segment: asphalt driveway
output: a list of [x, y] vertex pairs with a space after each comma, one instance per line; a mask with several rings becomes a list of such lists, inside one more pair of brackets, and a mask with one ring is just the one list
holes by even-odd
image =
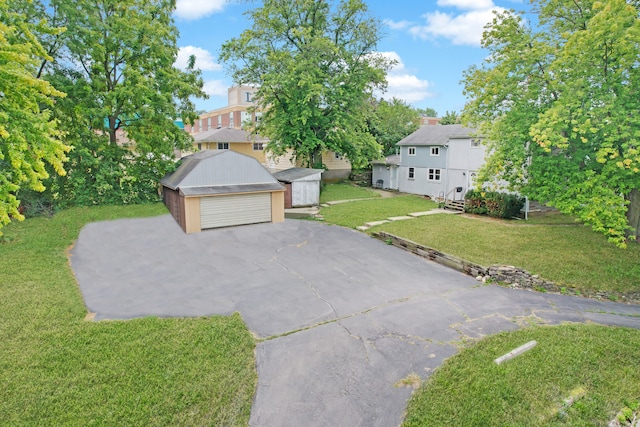
[[446, 358], [454, 354], [463, 340], [521, 327], [532, 322], [556, 324], [565, 321], [594, 322], [640, 328], [640, 307], [480, 284], [472, 278], [400, 250], [355, 231], [310, 221], [289, 220], [279, 224], [264, 224], [212, 230], [186, 236], [169, 215], [151, 218], [119, 220], [88, 224], [82, 231], [71, 253], [71, 263], [88, 308], [98, 319], [124, 319], [145, 316], [199, 316], [240, 312], [249, 328], [260, 338], [271, 338], [257, 345], [258, 388], [251, 416], [251, 426], [395, 426], [401, 423], [411, 389], [394, 385], [413, 372], [424, 378]]

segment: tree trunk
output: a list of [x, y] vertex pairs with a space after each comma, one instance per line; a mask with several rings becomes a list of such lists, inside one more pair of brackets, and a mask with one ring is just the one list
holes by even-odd
[[108, 120], [109, 130], [109, 136], [110, 144], [115, 145], [117, 144], [117, 118], [114, 116], [109, 116]]
[[628, 206], [627, 215], [628, 224], [632, 229], [629, 233], [629, 237], [635, 236], [637, 243], [640, 243], [639, 238], [640, 240], [640, 189], [634, 189], [629, 192], [626, 197], [630, 202]]

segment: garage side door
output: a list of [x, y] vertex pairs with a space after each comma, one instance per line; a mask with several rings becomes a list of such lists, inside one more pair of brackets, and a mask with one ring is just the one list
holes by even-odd
[[200, 200], [201, 216], [201, 229], [266, 222], [271, 222], [271, 197], [270, 193], [257, 193], [259, 194], [236, 195], [209, 197], [202, 197]]

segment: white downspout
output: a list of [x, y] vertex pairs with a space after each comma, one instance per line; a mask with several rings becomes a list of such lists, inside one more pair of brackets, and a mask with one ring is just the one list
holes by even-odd
[[449, 167], [448, 169], [449, 152], [448, 147], [449, 149], [449, 144], [446, 144], [443, 146], [446, 150], [445, 155], [446, 153], [445, 164], [445, 193], [444, 191], [445, 197], [445, 203], [446, 203], [448, 195], [448, 183]]

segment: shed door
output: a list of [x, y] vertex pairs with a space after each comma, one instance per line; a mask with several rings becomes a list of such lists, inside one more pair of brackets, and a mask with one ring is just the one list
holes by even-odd
[[271, 193], [258, 193], [256, 194], [248, 194], [211, 197], [203, 197], [200, 199], [201, 217], [201, 229], [266, 222], [271, 222]]

